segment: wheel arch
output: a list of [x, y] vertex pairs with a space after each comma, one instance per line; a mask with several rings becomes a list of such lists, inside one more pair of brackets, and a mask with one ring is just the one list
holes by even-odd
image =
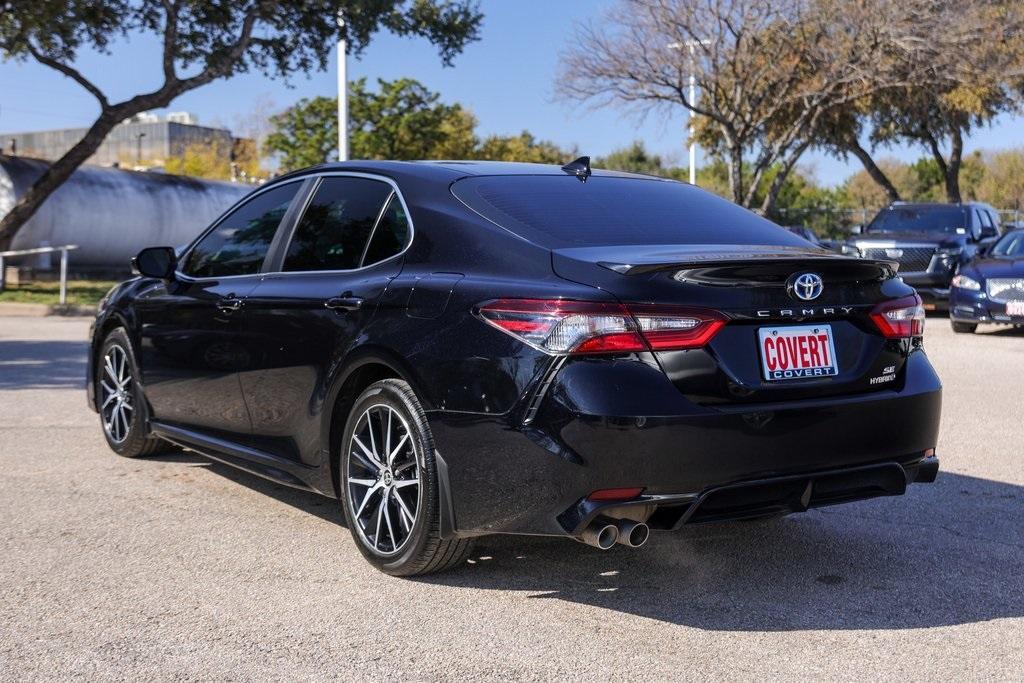
[[321, 426], [321, 443], [326, 445], [332, 485], [336, 496], [340, 498], [341, 494], [338, 466], [338, 455], [349, 412], [352, 405], [365, 388], [382, 379], [399, 379], [408, 383], [426, 408], [426, 401], [416, 372], [398, 354], [383, 347], [367, 346], [352, 351], [346, 358], [342, 366], [344, 370], [340, 372], [332, 383], [325, 404], [328, 408], [323, 411], [323, 420]]

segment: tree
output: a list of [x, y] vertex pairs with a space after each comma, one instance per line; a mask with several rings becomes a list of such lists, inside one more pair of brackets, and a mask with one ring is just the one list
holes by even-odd
[[[548, 141], [538, 141], [527, 130], [515, 136], [492, 135], [481, 141], [475, 132], [477, 121], [474, 115], [458, 103], [449, 104], [441, 101], [441, 97], [416, 80], [405, 78], [392, 81], [378, 80], [377, 92], [369, 90], [364, 79], [350, 83], [350, 146], [353, 158], [373, 159], [482, 159], [547, 163], [565, 163], [572, 155]], [[336, 158], [337, 125], [337, 99], [318, 97], [310, 100], [305, 99], [270, 120], [275, 130], [267, 137], [266, 152], [280, 154], [282, 168], [288, 170], [326, 162]]]
[[977, 197], [997, 207], [1019, 209], [1024, 208], [1024, 147], [995, 152], [985, 157], [984, 172], [977, 189]]
[[431, 91], [414, 79], [403, 78], [393, 81], [378, 80], [378, 93], [367, 91], [365, 78], [352, 83], [350, 105], [350, 140], [353, 158], [378, 159], [426, 159], [452, 155], [456, 158], [464, 158], [470, 154], [476, 142], [472, 133], [476, 120], [457, 104], [448, 105], [440, 102], [440, 94]]
[[898, 50], [887, 53], [878, 65], [879, 71], [904, 74], [903, 83], [875, 90], [845, 112], [823, 135], [822, 143], [840, 157], [853, 153], [886, 192], [890, 202], [900, 198], [894, 185], [879, 168], [860, 141], [866, 139], [872, 149], [907, 141], [921, 145], [930, 155], [940, 176], [941, 194], [934, 198], [958, 203], [962, 198], [960, 179], [965, 160], [964, 140], [973, 129], [986, 125], [1001, 113], [1017, 110], [1024, 81], [1024, 10], [1016, 0], [987, 0], [966, 3], [953, 0], [932, 0], [913, 9], [921, 24], [920, 39], [930, 42], [931, 49], [910, 54]]
[[[952, 46], [938, 38], [947, 28], [931, 9], [934, 0], [633, 0], [621, 0], [602, 26], [581, 25], [566, 55], [557, 90], [563, 98], [578, 102], [622, 105], [644, 114], [680, 105], [698, 118], [697, 139], [726, 161], [732, 200], [771, 214], [785, 180], [834, 114], [882, 89], [905, 87], [923, 81], [937, 53]], [[692, 74], [701, 96], [692, 102], [688, 85]], [[762, 179], [771, 172], [773, 180], [757, 203]], [[897, 62], [902, 68], [883, 68]]]
[[[623, 0], [601, 26], [582, 25], [566, 56], [558, 87], [563, 99], [622, 104], [643, 113], [680, 105], [700, 117], [699, 139], [727, 162], [731, 199], [747, 207], [754, 206], [762, 178], [774, 167], [779, 168], [759, 207], [770, 213], [786, 178], [813, 139], [811, 135], [822, 116], [878, 86], [871, 76], [873, 59], [887, 43], [893, 4], [885, 0], [864, 0], [855, 4], [831, 0]], [[691, 101], [688, 88], [691, 73], [701, 94], [699, 101]], [[837, 28], [836, 15], [841, 8], [845, 21]]]
[[485, 160], [522, 162], [552, 164], [563, 164], [567, 163], [577, 156], [576, 149], [567, 151], [562, 149], [550, 141], [538, 140], [530, 133], [524, 130], [519, 135], [507, 136], [493, 135], [485, 138], [470, 158]]
[[[114, 125], [140, 112], [167, 106], [178, 96], [219, 79], [252, 71], [283, 78], [315, 68], [325, 69], [339, 32], [358, 55], [380, 28], [401, 35], [423, 36], [436, 45], [446, 65], [469, 42], [477, 39], [481, 18], [474, 0], [327, 0], [318, 3], [247, 0], [226, 3], [213, 0], [0, 0], [0, 50], [6, 59], [33, 60], [70, 78], [96, 98], [101, 112], [81, 140], [45, 171], [0, 223], [0, 243], [5, 242], [76, 169], [95, 152]], [[155, 89], [115, 102], [73, 64], [83, 48], [108, 53], [113, 38], [137, 33], [154, 33], [162, 40], [162, 83]], [[346, 19], [340, 28], [336, 19], [340, 11]]]
[[278, 153], [281, 170], [287, 171], [323, 163], [330, 160], [337, 152], [338, 142], [338, 99], [319, 96], [311, 99], [304, 98], [281, 113], [270, 117], [272, 132], [268, 135], [264, 144], [265, 154]]
[[641, 140], [636, 140], [628, 147], [615, 150], [606, 157], [596, 159], [593, 165], [600, 168], [667, 177], [677, 177], [678, 169], [667, 169], [660, 156], [650, 154]]

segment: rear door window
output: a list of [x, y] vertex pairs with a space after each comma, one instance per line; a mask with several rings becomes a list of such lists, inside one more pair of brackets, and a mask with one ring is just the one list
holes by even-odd
[[283, 271], [306, 271], [351, 270], [359, 267], [370, 236], [392, 191], [392, 186], [382, 181], [353, 177], [324, 177], [320, 183], [296, 227], [285, 257]]
[[301, 186], [301, 182], [291, 182], [262, 192], [246, 201], [222, 220], [191, 249], [183, 268], [184, 274], [198, 278], [246, 275], [258, 273], [261, 268], [276, 230]]
[[401, 252], [407, 244], [411, 236], [409, 222], [404, 207], [397, 195], [393, 193], [374, 231], [364, 257], [362, 265], [370, 265], [387, 259]]

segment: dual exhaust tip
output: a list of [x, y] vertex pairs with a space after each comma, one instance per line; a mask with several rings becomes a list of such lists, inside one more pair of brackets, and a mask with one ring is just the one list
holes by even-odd
[[650, 531], [647, 524], [627, 519], [613, 520], [603, 517], [599, 517], [586, 527], [578, 540], [602, 550], [608, 550], [617, 543], [629, 547], [636, 548], [645, 544], [649, 537]]

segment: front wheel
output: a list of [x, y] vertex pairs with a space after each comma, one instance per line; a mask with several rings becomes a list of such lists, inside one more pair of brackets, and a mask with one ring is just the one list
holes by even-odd
[[388, 379], [374, 383], [357, 398], [348, 416], [339, 459], [343, 508], [349, 530], [364, 557], [381, 571], [394, 576], [410, 576], [445, 570], [464, 562], [471, 549], [471, 539], [442, 540], [440, 536], [440, 502], [433, 442], [423, 410], [411, 387], [405, 381]]
[[974, 334], [978, 326], [976, 323], [967, 323], [951, 321], [951, 324], [953, 332], [959, 334]]
[[168, 447], [167, 443], [146, 433], [145, 400], [138, 382], [139, 373], [130, 342], [123, 329], [117, 328], [110, 332], [104, 340], [97, 359], [94, 381], [97, 399], [97, 405], [105, 438], [110, 448], [120, 455], [127, 457], [136, 457], [154, 454]]

